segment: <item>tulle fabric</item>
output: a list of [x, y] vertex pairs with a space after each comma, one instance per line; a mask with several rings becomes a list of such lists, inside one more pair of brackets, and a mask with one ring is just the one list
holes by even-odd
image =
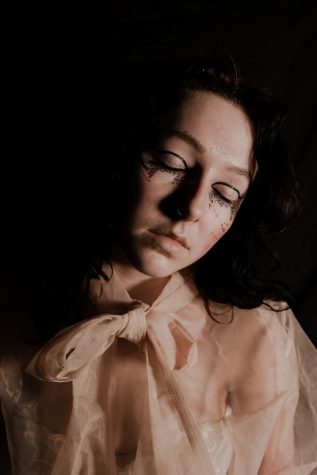
[[1, 404], [6, 426], [13, 473], [20, 475], [133, 475], [256, 475], [300, 475], [317, 474], [317, 352], [299, 325], [291, 310], [273, 311], [265, 305], [253, 310], [232, 309], [211, 302], [211, 311], [220, 324], [210, 318], [188, 273], [182, 272], [173, 275], [161, 294], [151, 306], [130, 298], [115, 273], [110, 281], [94, 280], [90, 296], [94, 304], [94, 316], [63, 330], [41, 348], [22, 347], [18, 353], [7, 355], [1, 360], [0, 371]]

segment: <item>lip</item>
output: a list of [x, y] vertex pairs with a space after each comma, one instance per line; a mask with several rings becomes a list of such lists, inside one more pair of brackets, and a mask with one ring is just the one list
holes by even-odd
[[184, 248], [188, 250], [189, 250], [189, 248], [185, 240], [175, 234], [171, 232], [167, 232], [163, 230], [150, 230], [151, 233], [155, 235], [157, 239], [158, 239], [166, 245], [176, 247], [176, 249], [180, 247]]

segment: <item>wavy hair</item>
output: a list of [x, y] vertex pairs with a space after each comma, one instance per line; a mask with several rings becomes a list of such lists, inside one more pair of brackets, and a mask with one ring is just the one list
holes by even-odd
[[[221, 96], [239, 106], [252, 122], [254, 136], [253, 161], [256, 172], [243, 203], [230, 229], [210, 251], [192, 266], [196, 283], [208, 308], [208, 299], [242, 308], [255, 308], [268, 299], [291, 301], [292, 296], [284, 284], [270, 279], [261, 272], [261, 255], [269, 255], [273, 262], [277, 260], [267, 243], [269, 234], [283, 232], [298, 210], [298, 189], [292, 164], [286, 153], [281, 136], [281, 128], [284, 116], [284, 106], [268, 89], [256, 88], [246, 83], [239, 72], [235, 61], [230, 54], [218, 51], [189, 59], [160, 61], [128, 74], [116, 78], [114, 89], [109, 89], [104, 109], [113, 122], [106, 138], [107, 147], [101, 146], [104, 151], [98, 176], [99, 181], [94, 190], [90, 190], [99, 206], [94, 205], [95, 220], [90, 217], [89, 233], [81, 233], [84, 237], [78, 245], [67, 276], [62, 286], [68, 311], [73, 317], [61, 318], [60, 326], [82, 317], [83, 303], [88, 292], [90, 279], [101, 276], [108, 278], [102, 271], [102, 264], [109, 259], [108, 246], [113, 238], [112, 227], [124, 205], [125, 200], [133, 198], [136, 192], [133, 188], [133, 179], [142, 151], [151, 149], [172, 132], [180, 106], [190, 91], [208, 91]], [[87, 214], [94, 212], [88, 206]], [[82, 292], [84, 280], [86, 292]], [[91, 225], [94, 221], [102, 225]]]
[[273, 263], [278, 259], [268, 245], [268, 236], [283, 232], [299, 209], [298, 187], [292, 163], [287, 154], [281, 135], [281, 129], [285, 114], [284, 104], [268, 89], [260, 89], [247, 84], [242, 77], [234, 60], [230, 54], [218, 51], [211, 54], [204, 54], [190, 60], [170, 60], [147, 67], [132, 85], [128, 99], [124, 95], [126, 139], [114, 164], [114, 175], [127, 185], [134, 173], [135, 161], [145, 149], [151, 149], [172, 131], [180, 105], [189, 92], [208, 91], [221, 96], [239, 106], [246, 114], [252, 123], [254, 136], [253, 153], [253, 163], [257, 170], [243, 203], [230, 229], [211, 250], [193, 266], [196, 283], [202, 295], [215, 301], [231, 304], [243, 308], [255, 308], [267, 299], [291, 301], [292, 297], [286, 286], [279, 282], [271, 280], [261, 273], [261, 255], [269, 254]]

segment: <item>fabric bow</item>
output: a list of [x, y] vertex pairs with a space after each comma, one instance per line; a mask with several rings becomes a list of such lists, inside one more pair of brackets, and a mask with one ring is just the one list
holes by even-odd
[[[116, 452], [112, 430], [113, 424], [124, 427], [122, 420], [122, 411], [129, 401], [129, 395], [118, 400], [115, 386], [116, 355], [120, 361], [119, 349], [114, 346], [116, 338], [123, 338], [134, 344], [138, 345], [144, 356], [144, 386], [138, 390], [142, 398], [142, 415], [140, 421], [137, 449], [129, 454], [134, 458], [135, 473], [145, 473], [142, 468], [146, 457], [146, 473], [174, 475], [176, 466], [179, 473], [197, 473], [204, 475], [212, 475], [209, 457], [200, 432], [175, 377], [175, 370], [181, 371], [194, 365], [197, 360], [197, 344], [180, 319], [178, 311], [193, 301], [198, 290], [180, 273], [173, 274], [169, 282], [151, 306], [131, 298], [114, 273], [109, 282], [97, 281], [93, 282], [91, 297], [95, 297], [97, 316], [63, 329], [37, 352], [25, 370], [37, 379], [53, 382], [63, 382], [72, 381], [72, 408], [64, 441], [54, 465], [54, 472], [59, 474], [96, 473], [95, 459], [101, 461], [103, 473], [113, 475], [117, 473], [117, 457], [126, 456]], [[107, 392], [99, 399], [99, 386]], [[172, 439], [166, 436], [167, 430], [174, 435]], [[86, 466], [92, 463], [94, 467], [89, 471]], [[122, 309], [123, 314], [116, 314], [117, 309]], [[111, 369], [115, 378], [109, 377]], [[95, 375], [100, 376], [97, 381], [93, 380]], [[101, 373], [95, 370], [102, 368]], [[175, 457], [178, 461], [175, 466]]]
[[134, 301], [132, 309], [123, 315], [107, 314], [99, 315], [63, 329], [36, 353], [26, 368], [27, 372], [38, 379], [45, 381], [58, 382], [64, 382], [73, 380], [81, 370], [85, 366], [94, 359], [106, 352], [116, 338], [123, 338], [135, 344], [140, 345], [145, 341], [146, 335], [171, 369], [183, 369], [193, 365], [197, 358], [196, 344], [191, 337], [178, 321], [163, 313], [153, 309], [141, 301]]

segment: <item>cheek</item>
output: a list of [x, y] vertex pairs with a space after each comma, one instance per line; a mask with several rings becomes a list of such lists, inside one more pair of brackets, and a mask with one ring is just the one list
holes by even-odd
[[197, 254], [195, 257], [195, 261], [196, 261], [203, 257], [221, 238], [223, 234], [215, 231], [216, 232], [209, 233], [208, 238], [207, 238], [199, 249]]
[[204, 243], [201, 255], [203, 255], [209, 251], [224, 235], [230, 228], [234, 219], [233, 215], [230, 211], [225, 213], [223, 212], [214, 212], [208, 224], [203, 232], [203, 234], [205, 237]]
[[149, 180], [145, 172], [141, 172], [137, 183], [138, 197], [135, 207], [136, 212], [139, 208], [141, 213], [144, 213], [144, 208], [148, 209], [158, 205], [163, 196], [163, 191], [161, 186], [157, 186], [154, 180]]

